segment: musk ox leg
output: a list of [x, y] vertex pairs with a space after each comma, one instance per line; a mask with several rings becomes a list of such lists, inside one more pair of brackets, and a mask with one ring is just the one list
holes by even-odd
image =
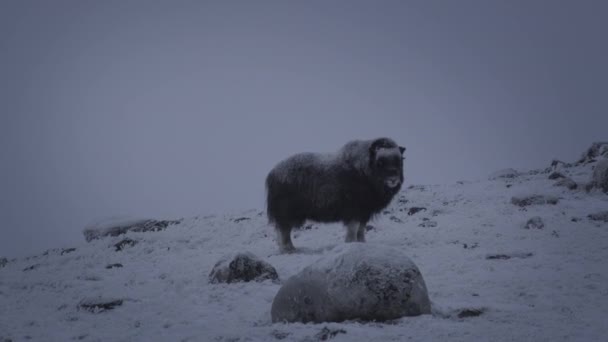
[[359, 228], [359, 222], [353, 221], [346, 224], [346, 233], [345, 242], [354, 242], [358, 241], [357, 237]]
[[365, 242], [365, 241], [366, 223], [360, 223], [358, 227], [356, 239], [357, 242]]
[[277, 238], [277, 242], [281, 253], [290, 253], [295, 251], [295, 248], [292, 242], [291, 237], [291, 226], [276, 226]]

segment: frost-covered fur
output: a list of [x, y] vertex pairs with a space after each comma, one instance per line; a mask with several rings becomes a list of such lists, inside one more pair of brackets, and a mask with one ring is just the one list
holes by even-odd
[[267, 212], [269, 220], [277, 228], [279, 248], [283, 251], [294, 251], [290, 235], [292, 228], [303, 225], [307, 220], [326, 223], [333, 222], [343, 222], [347, 228], [346, 241], [365, 241], [365, 226], [368, 221], [388, 205], [403, 183], [403, 153], [406, 149], [397, 145], [393, 140], [386, 138], [380, 138], [371, 140], [357, 140], [349, 142], [336, 153], [332, 154], [300, 153], [290, 157], [282, 161], [271, 170], [266, 179], [267, 197]]

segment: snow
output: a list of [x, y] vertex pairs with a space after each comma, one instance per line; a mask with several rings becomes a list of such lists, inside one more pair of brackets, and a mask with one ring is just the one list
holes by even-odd
[[[270, 341], [280, 338], [284, 341], [316, 340], [320, 333], [338, 331], [331, 341], [366, 341], [439, 340], [462, 341], [604, 341], [608, 333], [604, 315], [608, 310], [608, 247], [608, 222], [589, 220], [589, 214], [607, 211], [608, 198], [606, 194], [553, 186], [555, 181], [547, 179], [548, 172], [520, 173], [517, 178], [415, 187], [403, 190], [384, 213], [371, 223], [375, 228], [367, 232], [367, 242], [399, 248], [418, 266], [423, 275], [435, 314], [400, 319], [389, 323], [359, 322], [316, 324], [272, 324], [270, 314], [271, 303], [281, 285], [270, 281], [228, 284], [209, 284], [208, 276], [215, 263], [230, 252], [252, 252], [275, 267], [281, 279], [286, 279], [344, 246], [342, 225], [314, 225], [311, 229], [294, 231], [293, 236], [300, 248], [297, 253], [283, 255], [277, 252], [274, 232], [262, 211], [257, 210], [217, 216], [188, 218], [159, 232], [128, 232], [124, 235], [81, 242], [74, 251], [62, 254], [60, 249], [28, 258], [10, 260], [0, 271], [0, 339], [47, 341]], [[524, 193], [559, 196], [558, 204], [519, 207], [510, 203], [511, 198]], [[121, 305], [97, 313], [79, 309], [79, 305], [92, 299], [109, 299]], [[590, 180], [592, 165], [586, 164], [560, 170], [577, 182]], [[531, 217], [540, 217], [544, 223], [543, 229], [524, 229], [524, 225]], [[126, 237], [139, 242], [118, 252], [112, 246]], [[407, 215], [408, 207], [428, 208], [413, 215]], [[418, 226], [432, 218], [436, 226]], [[233, 222], [236, 217], [249, 217], [245, 222]], [[125, 266], [106, 269], [107, 265], [117, 263]], [[486, 258], [493, 255], [505, 255], [511, 258]], [[482, 312], [478, 317], [465, 317], [474, 312]]]

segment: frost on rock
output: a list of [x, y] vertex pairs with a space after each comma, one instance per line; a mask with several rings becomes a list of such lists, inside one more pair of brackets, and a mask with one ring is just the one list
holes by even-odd
[[538, 195], [528, 195], [524, 196], [516, 196], [512, 197], [511, 202], [513, 204], [522, 207], [533, 205], [539, 205], [550, 204], [554, 205], [558, 203], [558, 198], [554, 196]]
[[517, 177], [521, 174], [519, 172], [511, 168], [506, 168], [508, 169], [503, 169], [495, 172], [493, 173], [489, 176], [489, 180], [508, 179], [512, 179]]
[[414, 316], [431, 313], [430, 302], [424, 280], [418, 268], [401, 250], [383, 245], [353, 243], [341, 246], [286, 281], [273, 300], [271, 314], [273, 322], [339, 322], [347, 320], [359, 319], [369, 321], [384, 321], [407, 316]]
[[209, 275], [209, 283], [228, 283], [271, 280], [279, 281], [278, 273], [274, 267], [251, 253], [246, 252], [224, 257], [216, 263]]
[[171, 225], [178, 224], [182, 221], [180, 220], [165, 220], [143, 219], [118, 219], [113, 218], [94, 223], [88, 226], [84, 229], [83, 233], [87, 242], [97, 239], [109, 236], [116, 236], [130, 232], [138, 232], [159, 231], [164, 229]]
[[591, 181], [592, 186], [601, 190], [606, 193], [608, 193], [608, 159], [604, 159], [597, 163], [594, 168]]

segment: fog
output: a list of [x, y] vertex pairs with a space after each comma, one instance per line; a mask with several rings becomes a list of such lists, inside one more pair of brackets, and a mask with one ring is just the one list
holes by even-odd
[[548, 166], [552, 158], [572, 161], [595, 140], [606, 140], [607, 112], [608, 46], [606, 42], [608, 3], [599, 1], [185, 1], [15, 1], [0, 1], [0, 256], [18, 257], [83, 241], [81, 231], [89, 222], [112, 216], [175, 218], [214, 213], [227, 213], [264, 206], [264, 178], [272, 166], [292, 153], [308, 151], [332, 152], [349, 140], [387, 136], [406, 146], [405, 185], [480, 179], [503, 167], [526, 169]]

